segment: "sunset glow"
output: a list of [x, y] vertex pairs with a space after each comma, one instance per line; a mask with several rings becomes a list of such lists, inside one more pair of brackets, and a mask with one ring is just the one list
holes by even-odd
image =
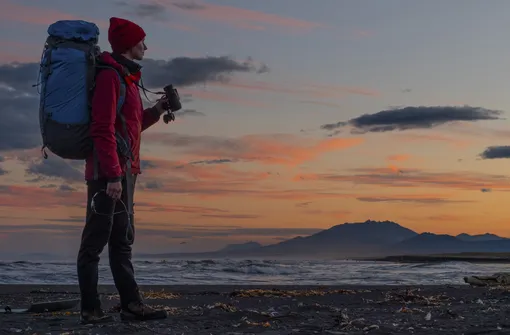
[[[439, 1], [413, 3], [395, 0], [376, 2], [328, 2], [316, 7], [311, 2], [284, 0], [276, 2], [226, 1], [171, 2], [142, 0], [80, 3], [46, 0], [45, 8], [37, 1], [2, 0], [0, 41], [5, 46], [0, 52], [0, 115], [4, 116], [0, 130], [0, 252], [19, 253], [49, 252], [76, 255], [84, 220], [86, 196], [82, 162], [64, 161], [52, 154], [46, 161], [41, 157], [36, 84], [39, 59], [49, 24], [61, 19], [81, 19], [94, 22], [101, 28], [101, 49], [109, 50], [107, 38], [108, 17], [116, 15], [138, 22], [147, 32], [147, 60], [142, 70], [146, 87], [158, 91], [166, 84], [174, 83], [181, 93], [184, 109], [173, 124], [160, 122], [142, 135], [142, 171], [135, 196], [136, 230], [135, 252], [180, 252], [216, 250], [228, 244], [256, 241], [267, 245], [300, 235], [307, 235], [341, 223], [388, 219], [418, 232], [479, 234], [489, 232], [510, 238], [510, 169], [509, 128], [508, 67], [510, 49], [505, 28], [510, 2], [494, 2], [489, 7], [480, 2], [463, 3], [468, 10], [459, 12], [456, 4], [443, 2], [437, 15]], [[474, 32], [472, 22], [485, 22]]]

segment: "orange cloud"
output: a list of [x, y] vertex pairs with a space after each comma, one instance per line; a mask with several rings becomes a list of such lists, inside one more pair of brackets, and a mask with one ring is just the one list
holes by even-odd
[[171, 204], [167, 204], [163, 205], [155, 202], [146, 202], [142, 201], [140, 202], [136, 202], [136, 212], [154, 212], [175, 213], [179, 212], [183, 213], [204, 214], [202, 215], [210, 214], [223, 214], [228, 213], [228, 211], [216, 208], [197, 206], [191, 206]]
[[12, 185], [8, 186], [2, 185], [0, 188], [0, 207], [19, 208], [46, 209], [59, 207], [78, 206], [82, 205], [84, 200], [82, 192], [73, 192], [58, 190], [51, 188], [43, 188], [34, 186], [18, 185]]
[[180, 15], [184, 15], [206, 21], [214, 22], [231, 25], [237, 28], [251, 30], [264, 30], [269, 27], [276, 27], [298, 32], [307, 31], [326, 26], [324, 24], [267, 13], [230, 6], [206, 3], [201, 1], [189, 2], [182, 1], [177, 3], [160, 0], [155, 2], [172, 11], [176, 11]]
[[292, 179], [295, 181], [308, 181], [347, 182], [356, 184], [377, 185], [386, 188], [390, 187], [401, 188], [418, 188], [422, 187], [435, 188], [448, 188], [475, 191], [479, 191], [483, 188], [489, 188], [495, 190], [510, 191], [510, 180], [507, 176], [477, 173], [471, 172], [427, 172], [417, 169], [400, 169], [400, 174], [395, 174], [392, 168], [368, 168], [364, 169], [355, 169], [359, 173], [353, 174], [298, 174]]
[[[297, 200], [302, 201], [322, 199], [341, 199], [354, 198], [358, 195], [332, 192], [321, 189], [312, 188], [302, 189], [284, 189], [283, 184], [288, 181], [285, 175], [278, 172], [243, 170], [233, 168], [237, 164], [231, 163], [216, 164], [202, 163], [167, 161], [150, 157], [145, 163], [144, 173], [138, 180], [137, 191], [144, 203], [151, 203], [155, 206], [161, 197], [159, 193], [185, 194], [201, 199], [207, 199], [233, 197], [233, 200], [243, 198], [257, 198], [263, 200], [273, 199], [280, 200]], [[165, 212], [170, 209], [160, 209]]]
[[461, 203], [472, 202], [470, 201], [462, 200], [458, 200], [452, 199], [450, 195], [438, 194], [400, 194], [395, 195], [377, 195], [361, 196], [356, 199], [363, 202], [368, 202], [375, 203], [379, 202], [392, 203], [410, 203], [431, 204], [436, 205], [450, 203]]
[[224, 138], [209, 136], [195, 136], [173, 133], [149, 133], [144, 136], [146, 141], [164, 144], [175, 149], [179, 149], [190, 158], [205, 159], [228, 159], [236, 161], [245, 161], [256, 162], [269, 165], [275, 165], [296, 166], [306, 162], [314, 160], [323, 154], [349, 148], [364, 143], [364, 138], [331, 138], [318, 140], [287, 134], [265, 135], [248, 135], [238, 138]]
[[55, 9], [24, 5], [8, 0], [2, 0], [2, 9], [0, 12], [0, 19], [7, 21], [15, 21], [29, 24], [44, 25], [49, 25], [59, 20], [81, 20], [79, 19], [90, 21], [95, 23], [103, 29], [109, 25], [104, 21], [86, 19], [82, 17], [59, 11]]

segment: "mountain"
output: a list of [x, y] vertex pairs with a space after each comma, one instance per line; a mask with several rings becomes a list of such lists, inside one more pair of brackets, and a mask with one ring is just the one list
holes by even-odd
[[478, 235], [471, 235], [464, 233], [457, 235], [456, 238], [465, 241], [471, 241], [469, 242], [478, 241], [491, 241], [502, 240], [506, 240], [506, 238], [501, 237], [494, 234], [487, 233]]
[[423, 233], [388, 247], [387, 252], [391, 254], [399, 253], [403, 254], [444, 253], [458, 252], [458, 250], [464, 249], [466, 245], [471, 243], [450, 235], [441, 235], [430, 233]]
[[298, 237], [271, 245], [265, 246], [257, 250], [257, 253], [274, 256], [290, 255], [297, 256], [328, 256], [326, 255], [337, 256], [352, 257], [360, 255], [377, 254], [384, 246], [394, 244], [408, 239], [417, 235], [417, 233], [394, 222], [388, 221], [376, 221], [369, 220], [359, 223], [348, 223], [340, 224], [306, 237]]
[[201, 253], [144, 255], [144, 257], [180, 257], [212, 258], [217, 257], [260, 257], [311, 258], [318, 257], [325, 258], [379, 256], [385, 247], [396, 244], [419, 234], [392, 221], [376, 221], [368, 220], [364, 222], [341, 224], [308, 236], [300, 236], [274, 244], [263, 246], [254, 242], [228, 246], [215, 252]]
[[254, 250], [262, 247], [263, 246], [259, 243], [252, 241], [249, 242], [240, 244], [230, 244], [223, 248], [217, 251], [217, 252], [222, 253], [234, 252], [239, 251], [245, 251]]
[[510, 252], [510, 240], [493, 234], [474, 235], [462, 234], [455, 236], [443, 234], [436, 234], [428, 232], [419, 234], [392, 221], [376, 221], [369, 220], [362, 222], [340, 224], [308, 236], [300, 236], [274, 244], [263, 246], [255, 241], [239, 244], [232, 244], [213, 252], [145, 255], [141, 257], [182, 258], [213, 258], [217, 257], [254, 258], [366, 258], [406, 255], [415, 255], [470, 252]]

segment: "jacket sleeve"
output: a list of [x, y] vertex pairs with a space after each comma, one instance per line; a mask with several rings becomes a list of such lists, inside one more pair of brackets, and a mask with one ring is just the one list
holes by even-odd
[[122, 170], [117, 152], [117, 146], [115, 134], [116, 108], [118, 97], [120, 93], [120, 82], [116, 73], [111, 70], [104, 70], [99, 72], [96, 78], [96, 85], [92, 101], [90, 132], [98, 158], [100, 170], [111, 181], [117, 181], [121, 179], [122, 174]]
[[146, 130], [147, 129], [159, 121], [161, 115], [158, 111], [156, 107], [154, 107], [156, 106], [145, 109], [143, 112], [142, 131]]

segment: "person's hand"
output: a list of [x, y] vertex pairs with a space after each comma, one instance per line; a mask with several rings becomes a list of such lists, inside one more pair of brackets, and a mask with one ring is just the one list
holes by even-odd
[[155, 105], [155, 107], [161, 116], [166, 110], [165, 108], [168, 104], [168, 98], [165, 96], [164, 96], [160, 99], [159, 99]]
[[121, 181], [117, 181], [119, 182], [109, 182], [107, 185], [106, 194], [115, 200], [119, 200], [121, 198], [122, 190], [122, 185]]

